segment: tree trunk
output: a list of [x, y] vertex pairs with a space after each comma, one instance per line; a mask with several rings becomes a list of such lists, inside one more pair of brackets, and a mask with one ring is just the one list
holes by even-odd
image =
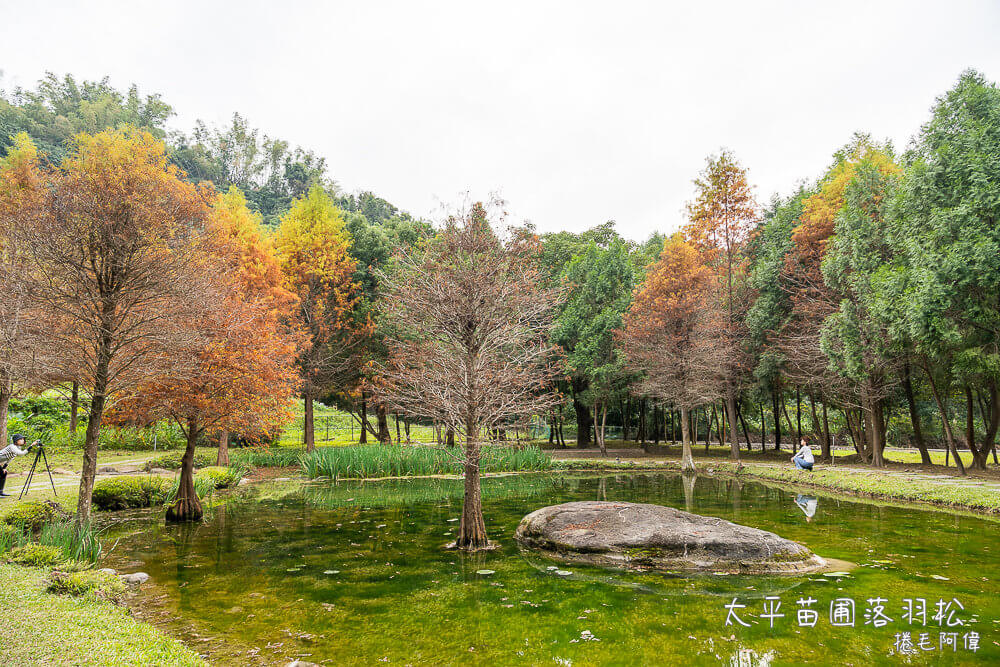
[[378, 427], [377, 438], [380, 444], [391, 444], [391, 435], [388, 424], [388, 417], [387, 408], [383, 405], [377, 405], [377, 425]]
[[645, 443], [647, 436], [646, 404], [646, 398], [640, 399], [639, 416], [637, 426], [637, 442], [641, 444]]
[[932, 462], [923, 436], [921, 424], [915, 401], [911, 378], [910, 367], [908, 361], [904, 366], [903, 386], [906, 397], [913, 430], [915, 442], [921, 454], [921, 461], [923, 465], [930, 465]]
[[359, 444], [367, 444], [367, 433], [369, 428], [369, 424], [367, 416], [367, 397], [366, 392], [362, 391], [361, 398], [361, 418]]
[[653, 442], [654, 446], [659, 444], [661, 427], [661, 422], [659, 414], [659, 407], [654, 404], [653, 411]]
[[965, 437], [966, 443], [972, 455], [971, 469], [976, 469], [985, 470], [986, 464], [986, 460], [984, 456], [981, 462], [978, 454], [975, 435], [974, 414], [972, 391], [970, 385], [965, 385], [964, 390], [966, 398], [966, 422]]
[[595, 426], [596, 437], [602, 456], [607, 457], [607, 452], [605, 438], [605, 430], [607, 411], [607, 407], [605, 402], [595, 402], [594, 411], [595, 418], [600, 414], [600, 424], [599, 429]]
[[396, 430], [396, 443], [397, 445], [402, 442], [401, 438], [400, 419], [398, 413], [394, 413], [394, 417]]
[[590, 436], [593, 422], [588, 406], [579, 399], [579, 394], [586, 389], [586, 382], [574, 380], [572, 384], [573, 388], [573, 404], [576, 416], [577, 426], [577, 448], [586, 448], [590, 446], [591, 442]]
[[451, 447], [455, 447], [455, 438], [454, 429], [449, 426], [446, 430], [445, 441], [446, 446]]
[[[78, 426], [79, 402], [79, 382], [75, 380], [72, 384], [70, 407], [70, 435], [75, 438], [76, 431]], [[1, 441], [6, 442], [6, 437]]]
[[995, 451], [995, 443], [998, 427], [1000, 423], [1000, 414], [997, 409], [998, 397], [998, 390], [994, 382], [990, 385], [990, 411], [983, 410], [982, 415], [985, 428], [985, 433], [982, 448], [976, 445], [973, 426], [971, 390], [967, 387], [967, 435], [970, 449], [973, 456], [973, 462], [970, 467], [980, 470], [986, 470], [989, 455], [991, 451]]
[[230, 462], [229, 459], [229, 450], [228, 446], [229, 442], [229, 435], [228, 430], [223, 429], [220, 434], [219, 439], [216, 466], [228, 466]]
[[730, 384], [727, 388], [726, 403], [726, 410], [727, 432], [731, 450], [730, 458], [736, 462], [740, 462], [741, 456], [737, 433], [736, 397], [735, 390]]
[[737, 414], [738, 419], [741, 425], [748, 449], [748, 452], [752, 452], [752, 448], [749, 434], [746, 422], [742, 412], [740, 402], [737, 402], [736, 406]]
[[470, 419], [466, 419], [466, 450], [464, 472], [464, 497], [463, 510], [459, 528], [459, 533], [454, 546], [460, 549], [472, 551], [484, 548], [489, 546], [482, 509], [480, 482], [480, 447], [477, 436], [475, 423]]
[[797, 437], [796, 448], [801, 441], [802, 437], [801, 416], [801, 401], [800, 388], [796, 386], [796, 403], [797, 425]]
[[928, 378], [931, 390], [941, 415], [947, 443], [949, 451], [954, 458], [961, 475], [966, 476], [966, 472], [964, 464], [959, 455], [957, 449], [947, 410], [947, 406], [943, 401], [934, 381], [933, 377], [929, 369], [925, 368]]
[[882, 399], [877, 398], [870, 401], [871, 407], [871, 412], [872, 434], [871, 438], [872, 448], [872, 462], [875, 467], [885, 467], [885, 462], [883, 457], [886, 435], [886, 429], [884, 415], [884, 408]]
[[631, 408], [631, 399], [629, 395], [624, 403], [622, 409], [623, 435], [622, 440], [626, 443], [629, 439], [629, 429], [630, 425], [629, 420]]
[[181, 463], [181, 470], [177, 498], [167, 507], [166, 520], [170, 522], [177, 522], [198, 521], [203, 517], [203, 510], [194, 487], [194, 462], [195, 446], [198, 434], [197, 420], [194, 416], [187, 418], [187, 444]]
[[780, 451], [781, 447], [781, 434], [780, 411], [779, 404], [780, 402], [778, 389], [774, 388], [772, 391], [772, 403], [774, 422], [775, 426], [774, 430], [775, 434], [775, 451]]
[[311, 452], [315, 450], [314, 406], [313, 403], [313, 398], [310, 392], [307, 390], [304, 394], [304, 416], [303, 435], [306, 452]]
[[76, 519], [77, 528], [81, 528], [89, 524], [91, 511], [92, 493], [96, 475], [97, 458], [100, 430], [106, 403], [106, 394], [108, 386], [110, 364], [112, 353], [112, 342], [109, 331], [111, 327], [109, 314], [104, 320], [105, 330], [100, 339], [94, 374], [94, 383], [84, 444], [84, 453], [80, 480]]
[[681, 406], [680, 411], [682, 446], [681, 469], [687, 472], [695, 472], [696, 470], [693, 458], [692, 445], [690, 435], [690, 415], [687, 408]]
[[761, 451], [764, 452], [766, 448], [766, 419], [764, 405], [763, 401], [760, 401], [759, 404], [761, 419]]
[[410, 423], [408, 419], [404, 419], [404, 430], [406, 438], [406, 444], [411, 444]]
[[[782, 399], [781, 407], [787, 423], [789, 436], [795, 431], [787, 410], [787, 406]], [[798, 442], [794, 442], [791, 450], [795, 451], [798, 447]]]
[[832, 446], [829, 425], [827, 405], [824, 399], [822, 406], [823, 439], [821, 445], [821, 454], [823, 462], [833, 463]]

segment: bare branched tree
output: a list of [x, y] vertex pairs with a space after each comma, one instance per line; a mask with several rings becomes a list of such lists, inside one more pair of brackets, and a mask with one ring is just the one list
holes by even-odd
[[443, 425], [465, 438], [464, 463], [465, 492], [463, 512], [455, 547], [472, 550], [488, 547], [480, 495], [481, 435], [546, 412], [558, 401], [553, 384], [559, 370], [557, 350], [548, 343], [554, 308], [561, 296], [561, 290], [543, 288], [537, 262], [539, 247], [535, 238], [517, 230], [504, 240], [492, 230], [490, 218], [502, 222], [501, 202], [493, 202], [489, 208], [477, 203], [450, 217], [441, 231], [422, 251], [399, 250], [392, 273], [379, 276], [385, 282], [384, 315], [391, 321], [390, 358], [377, 372], [381, 399], [395, 411]]

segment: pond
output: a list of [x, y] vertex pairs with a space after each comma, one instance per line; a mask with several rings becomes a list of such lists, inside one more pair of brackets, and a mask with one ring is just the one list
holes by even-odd
[[[432, 479], [299, 486], [277, 483], [257, 485], [210, 512], [203, 525], [165, 526], [160, 513], [128, 513], [109, 529], [108, 566], [152, 575], [133, 603], [137, 615], [180, 637], [217, 664], [284, 664], [296, 658], [324, 664], [553, 664], [566, 665], [735, 664], [976, 664], [1000, 661], [1000, 524], [988, 518], [851, 501], [709, 476], [698, 477], [691, 487], [680, 475], [632, 473], [600, 476], [532, 474], [483, 480], [487, 530], [502, 548], [470, 556], [442, 549], [457, 529], [461, 505], [461, 481]], [[857, 563], [848, 576], [746, 577], [711, 574], [685, 577], [563, 566], [521, 553], [511, 537], [522, 515], [547, 504], [586, 499], [626, 500], [667, 505], [771, 531], [804, 544], [823, 556]], [[837, 623], [846, 623], [848, 604], [837, 599], [854, 601], [853, 625], [832, 625], [831, 602]], [[908, 631], [915, 654], [899, 654]], [[799, 608], [818, 611], [814, 628], [809, 614], [798, 619]], [[908, 620], [903, 614], [907, 598], [914, 609]], [[919, 599], [926, 600], [926, 617], [919, 616]], [[726, 604], [745, 626], [730, 617]]]

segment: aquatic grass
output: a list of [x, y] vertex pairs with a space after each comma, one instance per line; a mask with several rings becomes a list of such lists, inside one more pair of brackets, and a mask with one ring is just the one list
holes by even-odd
[[248, 469], [264, 467], [288, 467], [298, 465], [304, 452], [303, 448], [298, 448], [278, 446], [269, 446], [267, 447], [255, 447], [230, 450], [230, 467], [239, 466]]
[[[328, 477], [332, 479], [351, 478], [367, 478], [461, 474], [463, 470], [461, 451], [431, 446], [408, 446], [366, 445], [358, 446], [320, 448], [309, 454], [301, 457], [302, 470], [308, 478]], [[551, 466], [551, 459], [538, 446], [518, 447], [492, 446], [482, 448], [481, 472], [511, 472], [548, 470]]]
[[101, 531], [94, 528], [89, 523], [79, 527], [71, 520], [46, 524], [41, 530], [38, 537], [38, 544], [58, 548], [66, 559], [73, 561], [95, 563], [99, 560], [102, 552], [102, 546], [100, 538]]
[[5, 553], [15, 548], [22, 546], [28, 542], [28, 538], [26, 532], [22, 527], [8, 524], [0, 524], [0, 554]]
[[228, 488], [237, 484], [248, 473], [248, 468], [242, 464], [226, 467], [211, 466], [198, 471], [195, 477], [196, 489], [199, 478], [210, 479], [216, 489]]

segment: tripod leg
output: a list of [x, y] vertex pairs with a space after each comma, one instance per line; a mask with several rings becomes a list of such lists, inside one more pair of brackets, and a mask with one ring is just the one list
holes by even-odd
[[57, 496], [56, 488], [54, 482], [44, 449], [40, 449], [40, 453], [43, 459], [46, 470], [48, 474], [53, 491], [54, 496]]
[[26, 494], [29, 490], [32, 479], [41, 451], [41, 449], [37, 454], [30, 468], [21, 492], [18, 499], [22, 499]]

